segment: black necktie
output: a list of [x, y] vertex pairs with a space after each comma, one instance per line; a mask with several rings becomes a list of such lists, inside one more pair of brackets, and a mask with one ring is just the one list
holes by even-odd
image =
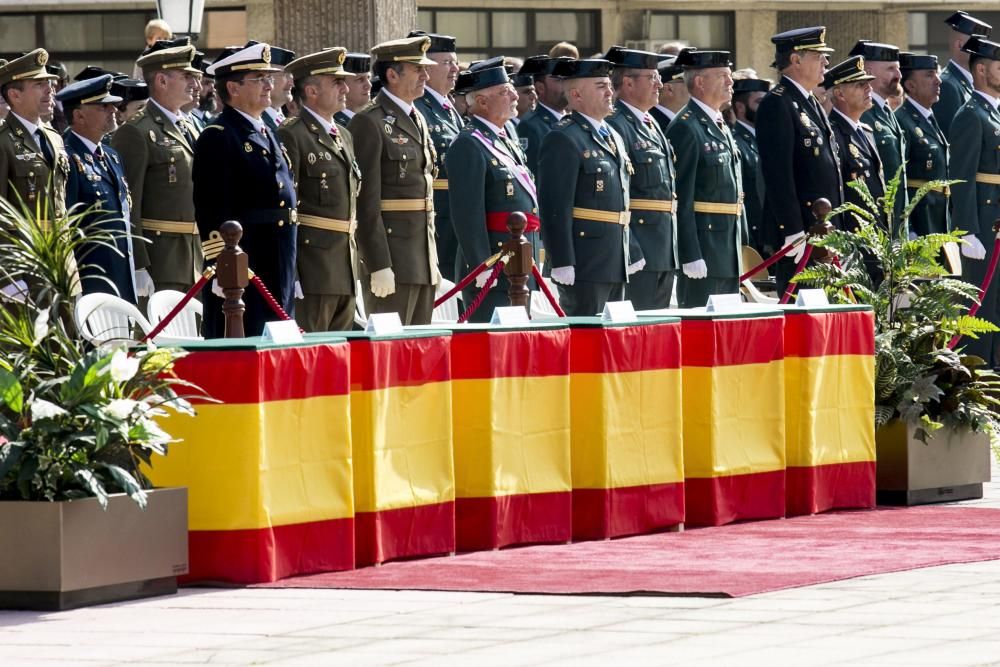
[[410, 111], [409, 115], [412, 121], [418, 130], [422, 132], [422, 127], [420, 121], [418, 117], [418, 113], [415, 109], [411, 107], [411, 111]]
[[943, 132], [936, 120], [936, 117], [932, 114], [928, 115], [927, 119], [937, 134], [939, 140], [943, 140], [944, 136]]
[[179, 118], [177, 122], [177, 126], [189, 145], [192, 149], [195, 143], [195, 138], [190, 125], [187, 119]]
[[48, 142], [45, 138], [41, 128], [35, 130], [35, 137], [37, 142], [46, 162], [50, 168], [53, 166], [53, 154]]

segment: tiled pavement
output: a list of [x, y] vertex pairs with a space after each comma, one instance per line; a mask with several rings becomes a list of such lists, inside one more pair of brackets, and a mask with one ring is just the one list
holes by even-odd
[[[137, 662], [156, 664], [251, 664], [467, 666], [476, 667], [528, 665], [836, 665], [1000, 665], [1000, 560], [879, 575], [736, 599], [673, 597], [548, 596], [439, 592], [275, 589], [185, 589], [175, 596], [61, 613], [0, 612], [0, 665], [98, 665]], [[1000, 507], [1000, 481], [988, 485], [985, 498], [970, 505]], [[1000, 468], [994, 465], [994, 479], [1000, 480]]]

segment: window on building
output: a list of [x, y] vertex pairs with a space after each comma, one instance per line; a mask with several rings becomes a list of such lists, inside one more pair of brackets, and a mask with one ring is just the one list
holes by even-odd
[[[937, 55], [941, 66], [945, 66], [949, 59], [949, 48], [948, 43], [952, 34], [952, 29], [943, 21], [954, 12], [947, 11], [943, 12], [910, 12], [908, 17], [909, 29], [909, 51], [916, 53]], [[974, 11], [973, 15], [994, 27], [994, 33], [1000, 30], [1000, 12], [984, 12]]]
[[730, 12], [708, 13], [666, 12], [653, 11], [649, 16], [649, 40], [656, 42], [678, 41], [705, 50], [722, 50], [733, 51], [735, 47], [735, 21], [734, 14]]
[[582, 54], [588, 55], [600, 50], [600, 26], [599, 11], [557, 11], [520, 9], [488, 10], [421, 7], [418, 12], [418, 22], [425, 31], [456, 36], [459, 57], [463, 60], [473, 60], [501, 54], [509, 56], [522, 57], [548, 52], [552, 45], [561, 41], [569, 41], [577, 45]]

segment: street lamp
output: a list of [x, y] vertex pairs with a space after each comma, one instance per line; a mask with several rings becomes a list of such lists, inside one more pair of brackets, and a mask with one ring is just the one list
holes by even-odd
[[159, 17], [167, 22], [175, 36], [191, 36], [192, 42], [196, 41], [200, 32], [203, 18], [205, 0], [157, 0], [157, 9]]

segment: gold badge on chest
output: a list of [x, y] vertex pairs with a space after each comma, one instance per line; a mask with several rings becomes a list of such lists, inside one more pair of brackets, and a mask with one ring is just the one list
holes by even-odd
[[317, 162], [317, 157], [315, 153], [310, 152], [307, 156], [307, 160], [311, 166]]

